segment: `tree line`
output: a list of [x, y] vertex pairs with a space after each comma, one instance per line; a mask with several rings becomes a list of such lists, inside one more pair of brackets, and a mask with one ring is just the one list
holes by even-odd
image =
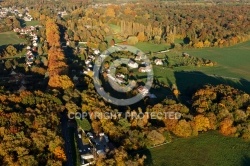
[[67, 77], [68, 71], [68, 66], [66, 62], [65, 56], [61, 47], [60, 38], [60, 33], [57, 25], [54, 20], [50, 19], [49, 18], [46, 22], [46, 39], [50, 48], [49, 47], [48, 54], [48, 65], [49, 79], [48, 85], [53, 88], [61, 88], [66, 89], [74, 86], [74, 85], [68, 76]]

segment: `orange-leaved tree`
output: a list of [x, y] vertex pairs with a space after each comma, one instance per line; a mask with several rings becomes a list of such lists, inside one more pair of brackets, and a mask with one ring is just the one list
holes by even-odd
[[51, 77], [50, 78], [48, 84], [50, 87], [57, 88], [67, 89], [73, 87], [74, 85], [70, 78], [66, 75], [55, 75]]

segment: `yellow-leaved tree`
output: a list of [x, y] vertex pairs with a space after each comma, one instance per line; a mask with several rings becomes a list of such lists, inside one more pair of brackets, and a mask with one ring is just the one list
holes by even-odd
[[203, 115], [198, 115], [194, 117], [194, 120], [196, 128], [198, 131], [208, 131], [206, 130], [210, 129], [210, 125], [209, 118], [208, 118]]
[[58, 88], [67, 89], [73, 87], [74, 85], [70, 78], [66, 75], [56, 75], [52, 76], [49, 80], [48, 85], [53, 88]]

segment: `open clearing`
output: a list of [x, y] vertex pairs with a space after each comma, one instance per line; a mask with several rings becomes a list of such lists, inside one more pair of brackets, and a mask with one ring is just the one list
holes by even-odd
[[24, 42], [25, 42], [25, 40], [20, 38], [19, 39], [15, 32], [11, 32], [13, 31], [9, 32], [6, 32], [0, 33], [0, 46], [3, 45], [14, 44], [18, 44]]
[[179, 138], [168, 144], [148, 150], [143, 153], [147, 155], [147, 165], [164, 166], [210, 166], [216, 166], [214, 165], [223, 166], [250, 166], [250, 146], [249, 142], [245, 142], [239, 138], [226, 137], [221, 135], [216, 131], [208, 131], [210, 132], [203, 133], [196, 137], [190, 138]]
[[109, 24], [110, 28], [112, 29], [114, 33], [118, 33], [122, 31], [121, 30], [120, 26], [113, 24]]
[[249, 66], [250, 58], [250, 41], [249, 41], [231, 47], [221, 48], [213, 48], [197, 49], [193, 49], [187, 50], [185, 51], [191, 55], [204, 58], [209, 59], [218, 63], [218, 68], [219, 66], [221, 71], [220, 72], [217, 68], [216, 70], [211, 69], [209, 70], [205, 69], [204, 72], [210, 73], [215, 72], [216, 74], [218, 73], [225, 76], [232, 77], [242, 78], [250, 80], [250, 64]]
[[169, 45], [165, 44], [157, 44], [145, 42], [140, 42], [136, 44], [135, 47], [139, 48], [141, 50], [145, 53], [149, 53], [151, 50], [151, 52], [155, 52], [165, 50], [169, 48]]
[[40, 25], [40, 22], [36, 20], [31, 20], [33, 21], [25, 21], [25, 25], [27, 26], [31, 26]]
[[[188, 93], [187, 90], [191, 91], [190, 87], [195, 88], [205, 84], [211, 84], [216, 85], [221, 83], [230, 85], [250, 93], [250, 64], [249, 66], [250, 58], [250, 41], [230, 47], [224, 48], [215, 48], [193, 49], [182, 50], [180, 51], [172, 50], [166, 54], [169, 55], [181, 55], [183, 51], [188, 53], [192, 56], [200, 57], [214, 61], [218, 63], [215, 67], [208, 67], [204, 66], [200, 67], [190, 66], [178, 67], [170, 68], [162, 66], [154, 66], [154, 76], [164, 83], [170, 85], [175, 83], [182, 93]], [[140, 48], [144, 51], [146, 49]]]

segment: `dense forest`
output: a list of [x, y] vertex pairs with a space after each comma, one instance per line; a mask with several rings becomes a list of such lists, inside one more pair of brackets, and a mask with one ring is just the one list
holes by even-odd
[[[218, 47], [230, 46], [249, 39], [249, 32], [250, 28], [249, 23], [249, 5], [244, 5], [243, 3], [236, 5], [224, 4], [210, 5], [212, 4], [203, 5], [195, 4], [185, 5], [161, 2], [157, 3], [148, 2], [128, 3], [124, 5], [111, 5], [104, 8], [92, 5], [86, 6], [88, 4], [94, 4], [86, 1], [80, 1], [74, 4], [65, 2], [68, 6], [59, 2], [52, 3], [51, 5], [45, 3], [43, 6], [33, 5], [30, 12], [34, 19], [38, 19], [43, 23], [47, 16], [52, 17], [58, 17], [57, 12], [61, 10], [69, 13], [64, 18], [58, 18], [61, 23], [68, 28], [68, 32], [66, 34], [66, 39], [77, 42], [78, 41], [88, 41], [90, 45], [98, 45], [105, 40], [105, 36], [111, 33], [107, 25], [110, 24], [120, 25], [121, 31], [116, 37], [126, 40], [130, 36], [136, 36], [139, 41], [149, 41], [157, 43], [175, 43], [175, 39], [180, 39], [184, 42], [177, 43], [184, 47], [193, 47], [197, 48], [217, 46]], [[14, 26], [19, 26], [15, 20], [12, 20], [13, 23], [9, 22]], [[57, 8], [57, 11], [53, 10], [53, 6]]]
[[29, 91], [24, 91], [18, 94], [3, 92], [6, 91], [2, 88], [0, 98], [1, 102], [0, 106], [1, 122], [1, 134], [0, 153], [0, 162], [4, 165], [62, 165], [62, 162], [66, 160], [66, 157], [64, 153], [64, 141], [60, 135], [61, 131], [58, 127], [60, 124], [60, 114], [63, 110], [63, 106], [61, 100], [54, 96], [40, 91], [31, 92]]

